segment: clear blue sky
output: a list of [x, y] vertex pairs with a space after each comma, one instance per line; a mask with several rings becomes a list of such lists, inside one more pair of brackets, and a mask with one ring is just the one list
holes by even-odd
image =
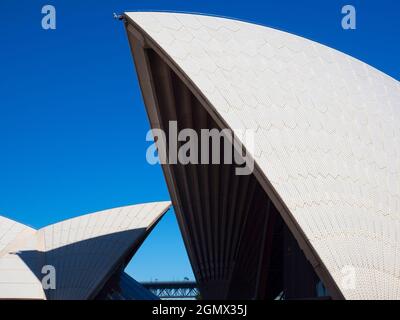
[[[149, 127], [122, 22], [112, 19], [112, 13], [133, 10], [171, 10], [207, 13], [232, 17], [262, 24], [300, 35], [338, 49], [364, 61], [400, 80], [400, 0], [350, 0], [346, 1], [324, 0], [235, 1], [207, 0], [89, 0], [0, 0], [0, 214], [38, 228], [77, 215], [123, 205], [170, 199], [160, 167], [147, 164], [144, 153], [149, 145], [144, 139]], [[137, 280], [170, 280], [193, 276], [173, 212], [167, 214], [147, 240], [129, 265], [128, 270]], [[57, 12], [57, 30], [45, 32], [41, 27], [41, 7], [46, 4], [55, 5]], [[357, 9], [357, 30], [344, 31], [341, 27], [341, 6], [352, 3]]]

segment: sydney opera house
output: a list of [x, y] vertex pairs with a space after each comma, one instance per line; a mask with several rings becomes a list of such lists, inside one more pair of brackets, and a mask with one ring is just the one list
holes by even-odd
[[[370, 66], [343, 53], [304, 38], [263, 26], [224, 18], [190, 14], [143, 12], [127, 12], [123, 19], [151, 128], [168, 131], [170, 121], [176, 121], [179, 130], [189, 128], [197, 132], [203, 129], [229, 129], [235, 134], [230, 142], [235, 154], [251, 156], [254, 164], [251, 174], [237, 175], [235, 164], [199, 164], [163, 163], [162, 169], [201, 296], [208, 299], [400, 299], [400, 83]], [[153, 227], [171, 205], [168, 201], [113, 209], [76, 218], [36, 230], [4, 218], [0, 219], [0, 299], [149, 299], [156, 298], [122, 270]], [[54, 265], [57, 271], [57, 289], [45, 291], [39, 279], [42, 265]], [[254, 146], [248, 146], [238, 133], [244, 130], [254, 131]], [[169, 140], [156, 139], [158, 149], [170, 149]]]
[[[170, 206], [170, 202], [156, 202], [117, 208], [85, 215], [67, 220], [36, 230], [22, 224], [0, 216], [0, 299], [71, 300], [97, 299], [102, 300], [147, 300], [158, 299], [154, 295], [124, 272], [125, 267], [146, 237]], [[47, 281], [46, 277], [51, 270], [47, 267], [55, 268], [54, 278]], [[54, 280], [54, 287], [50, 282]]]
[[[197, 131], [208, 128], [239, 130], [252, 129], [255, 133], [255, 148], [247, 148], [245, 141], [240, 141], [254, 159], [255, 166], [251, 175], [236, 175], [232, 164], [163, 164], [163, 170], [193, 269], [203, 298], [208, 299], [273, 299], [279, 297], [286, 299], [320, 298], [341, 299], [400, 299], [400, 83], [368, 65], [336, 50], [303, 38], [263, 26], [222, 18], [188, 14], [141, 12], [125, 13], [125, 25], [151, 127], [167, 131], [169, 121], [177, 121], [179, 129], [191, 128]], [[158, 148], [168, 148], [168, 141], [157, 139]]]

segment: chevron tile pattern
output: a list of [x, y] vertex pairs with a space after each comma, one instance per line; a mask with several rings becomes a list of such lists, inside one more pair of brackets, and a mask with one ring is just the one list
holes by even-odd
[[[399, 82], [368, 65], [347, 55], [312, 41], [270, 28], [228, 19], [188, 14], [130, 12], [126, 14], [130, 23], [142, 31], [175, 65], [193, 84], [198, 92], [212, 105], [216, 112], [233, 131], [247, 129], [255, 130], [255, 148], [252, 152], [254, 159], [285, 205], [346, 299], [400, 299], [400, 86]], [[344, 279], [348, 265], [355, 270], [355, 287], [347, 286]]]

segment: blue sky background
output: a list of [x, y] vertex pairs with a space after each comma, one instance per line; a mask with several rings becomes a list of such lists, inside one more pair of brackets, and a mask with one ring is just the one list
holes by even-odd
[[[216, 14], [254, 22], [284, 30], [322, 43], [349, 54], [385, 72], [395, 78], [400, 80], [400, 0], [350, 0], [346, 1], [324, 0], [235, 1], [207, 0], [137, 0], [133, 1], [103, 0], [0, 0], [0, 214], [37, 228], [71, 217], [108, 208], [137, 203], [170, 199], [160, 166], [150, 166], [145, 160], [145, 152], [150, 143], [144, 140], [149, 127], [122, 22], [113, 19], [111, 13], [138, 10], [172, 10]], [[174, 215], [170, 210], [141, 248], [128, 267], [128, 271], [138, 280], [178, 280], [193, 276]], [[46, 4], [55, 5], [57, 12], [57, 30], [44, 31], [41, 27], [41, 7]], [[346, 4], [355, 5], [357, 12], [357, 30], [344, 31], [341, 27], [341, 7]]]

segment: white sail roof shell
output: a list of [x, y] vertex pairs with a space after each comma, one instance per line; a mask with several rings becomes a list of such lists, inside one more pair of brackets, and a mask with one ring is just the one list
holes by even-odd
[[[142, 31], [193, 85], [215, 112], [233, 131], [253, 129], [255, 133], [255, 150], [250, 150], [258, 166], [280, 199], [344, 297], [348, 299], [400, 299], [400, 86], [399, 82], [359, 60], [320, 44], [294, 35], [258, 25], [222, 18], [188, 14], [145, 12], [127, 12], [126, 16], [129, 22]], [[355, 281], [349, 281], [348, 276], [354, 275]]]
[[[121, 263], [121, 259], [127, 258], [132, 250], [137, 248], [150, 229], [170, 207], [170, 202], [154, 202], [111, 209], [85, 215], [70, 219], [36, 230], [24, 226], [6, 218], [0, 217], [0, 229], [4, 235], [11, 239], [0, 253], [0, 299], [71, 299], [75, 300], [93, 298], [93, 294], [97, 292], [117, 266]], [[56, 289], [44, 291], [41, 281], [44, 276], [41, 272], [44, 265], [54, 266], [56, 273]], [[11, 237], [18, 229], [20, 233], [18, 237]], [[16, 231], [4, 233], [3, 229]]]
[[12, 298], [21, 299], [44, 299], [45, 296], [42, 287], [35, 274], [34, 270], [29, 269], [23, 260], [21, 260], [17, 253], [20, 250], [36, 250], [36, 230], [0, 215], [0, 299], [8, 299]]

